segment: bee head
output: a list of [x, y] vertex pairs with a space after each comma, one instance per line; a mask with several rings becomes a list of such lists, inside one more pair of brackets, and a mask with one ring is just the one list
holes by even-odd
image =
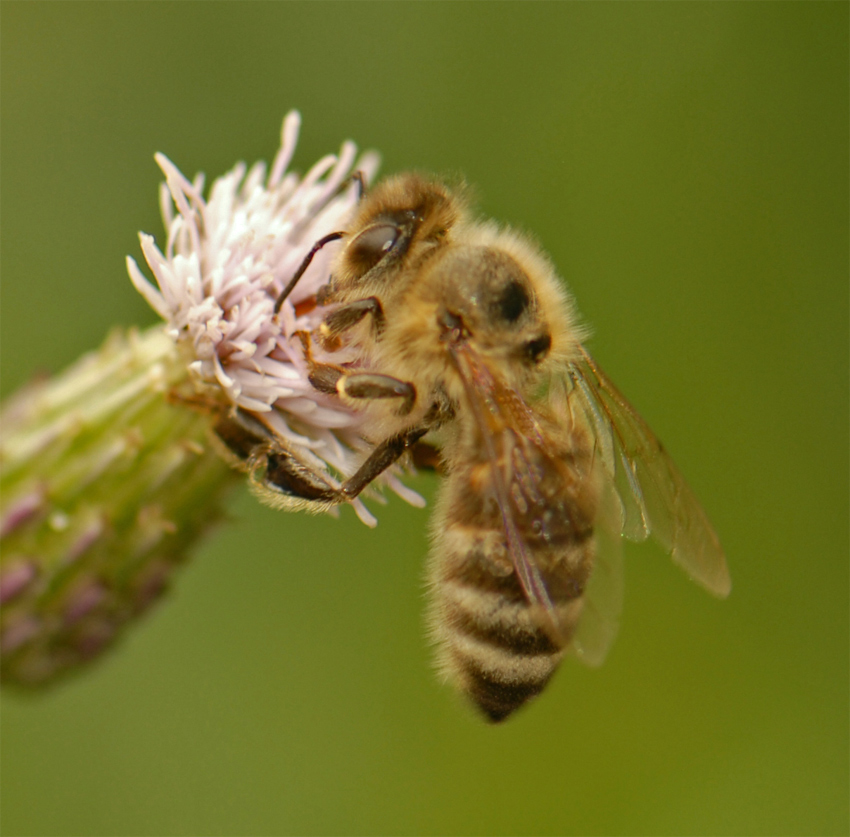
[[463, 203], [445, 185], [416, 174], [402, 174], [382, 182], [364, 198], [346, 236], [347, 242], [334, 268], [334, 301], [342, 301], [357, 295], [380, 294], [384, 299], [407, 271], [415, 271], [432, 254], [448, 241], [450, 232], [464, 213]]

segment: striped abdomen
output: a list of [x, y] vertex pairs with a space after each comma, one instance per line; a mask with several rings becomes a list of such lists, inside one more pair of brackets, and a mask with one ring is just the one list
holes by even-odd
[[442, 671], [472, 699], [489, 720], [497, 723], [542, 691], [559, 664], [581, 615], [583, 591], [593, 562], [592, 498], [571, 499], [570, 487], [564, 483], [563, 472], [544, 456], [542, 461], [528, 464], [546, 468], [546, 477], [537, 481], [534, 493], [513, 491], [510, 513], [529, 556], [540, 572], [559, 620], [559, 634], [547, 629], [539, 607], [530, 605], [514, 571], [506, 546], [502, 514], [489, 486], [489, 464], [480, 462], [450, 475], [434, 518], [434, 549], [430, 566], [432, 633], [439, 646], [439, 663]]

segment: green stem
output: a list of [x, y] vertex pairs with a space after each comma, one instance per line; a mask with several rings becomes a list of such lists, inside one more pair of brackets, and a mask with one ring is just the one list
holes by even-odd
[[39, 686], [97, 656], [120, 635], [124, 626], [157, 600], [174, 570], [197, 540], [221, 517], [224, 491], [239, 477], [219, 459], [209, 442], [210, 415], [172, 396], [186, 378], [186, 362], [162, 326], [143, 332], [113, 333], [101, 348], [52, 379], [36, 381], [15, 394], [1, 409], [2, 439], [0, 446], [0, 603], [0, 646], [3, 682]]

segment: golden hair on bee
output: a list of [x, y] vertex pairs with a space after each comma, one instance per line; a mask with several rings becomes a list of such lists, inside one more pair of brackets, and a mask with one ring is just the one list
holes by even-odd
[[[254, 429], [231, 431], [243, 452], [258, 491], [284, 495], [289, 503], [318, 510], [356, 498], [378, 475], [427, 440], [439, 443], [444, 476], [432, 521], [429, 624], [441, 672], [467, 694], [489, 721], [499, 722], [541, 692], [568, 651], [590, 664], [600, 664], [615, 636], [620, 606], [619, 535], [639, 541], [652, 535], [692, 577], [714, 595], [726, 596], [731, 586], [722, 547], [698, 501], [658, 440], [587, 352], [574, 305], [550, 260], [525, 235], [471, 216], [464, 192], [419, 174], [402, 174], [386, 180], [364, 196], [350, 226], [319, 241], [277, 302], [278, 308], [316, 251], [332, 239], [344, 242], [333, 264], [331, 280], [316, 300], [328, 308], [319, 329], [301, 336], [313, 386], [361, 411], [363, 434], [373, 448], [359, 469], [338, 486], [275, 440], [244, 441]], [[314, 343], [325, 354], [314, 358]]]

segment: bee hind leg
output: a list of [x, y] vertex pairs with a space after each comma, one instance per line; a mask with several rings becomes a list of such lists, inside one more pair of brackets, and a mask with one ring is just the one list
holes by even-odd
[[338, 487], [331, 484], [323, 473], [287, 447], [282, 440], [274, 438], [261, 424], [241, 411], [236, 411], [232, 414], [221, 417], [213, 428], [213, 434], [231, 466], [248, 472], [254, 490], [267, 502], [274, 506], [320, 510], [355, 499], [367, 486], [406, 452], [414, 449], [431, 425], [417, 427], [391, 437], [378, 444], [358, 470]]
[[260, 451], [255, 456], [255, 464], [264, 470], [263, 478], [254, 482], [286, 497], [325, 507], [353, 500], [376, 478], [399, 459], [406, 451], [410, 450], [427, 431], [429, 427], [418, 427], [392, 437], [377, 445], [367, 459], [354, 474], [337, 488], [330, 485], [323, 475], [283, 448]]
[[236, 410], [232, 414], [220, 416], [212, 428], [213, 438], [228, 463], [240, 470], [248, 470], [251, 457], [255, 452], [269, 443], [270, 437], [268, 431], [257, 422], [246, 415], [241, 410]]
[[[416, 463], [417, 452], [429, 451], [427, 467], [434, 467], [440, 458], [437, 449], [421, 440], [428, 432], [441, 426], [451, 414], [451, 407], [441, 401], [436, 401], [431, 407], [421, 424], [390, 437], [376, 446], [369, 457], [352, 477], [345, 481], [339, 490], [345, 499], [353, 499], [372, 481], [393, 464], [406, 452], [410, 452]], [[398, 385], [404, 383], [389, 378]], [[381, 378], [388, 376], [371, 376]]]
[[345, 481], [338, 491], [347, 500], [353, 499], [358, 496], [363, 489], [400, 458], [404, 453], [413, 448], [418, 441], [428, 432], [429, 427], [418, 427], [389, 438], [378, 445], [369, 457], [352, 477]]

